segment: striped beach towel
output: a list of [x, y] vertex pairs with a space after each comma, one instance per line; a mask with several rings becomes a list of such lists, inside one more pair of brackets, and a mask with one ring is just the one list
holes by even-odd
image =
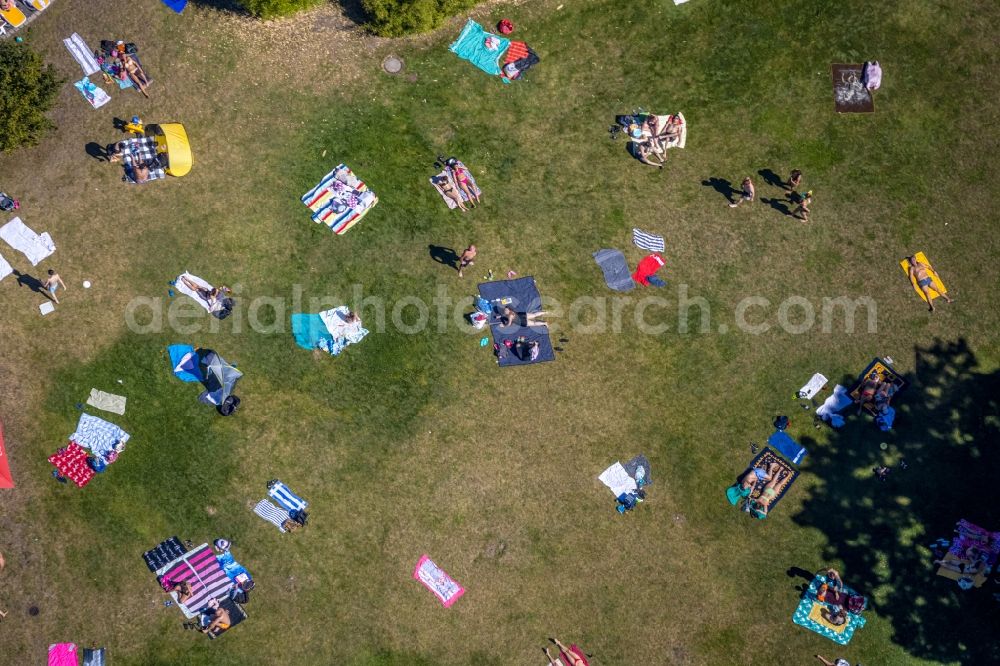
[[278, 480], [268, 491], [269, 496], [289, 511], [301, 511], [308, 507], [308, 503], [293, 493], [286, 485]]
[[378, 197], [344, 164], [340, 164], [325, 176], [317, 186], [302, 196], [301, 200], [313, 213], [312, 220], [325, 225], [338, 235], [344, 234], [365, 216], [378, 202]]
[[266, 499], [262, 499], [257, 504], [252, 511], [265, 520], [275, 525], [282, 533], [287, 532], [282, 523], [291, 518], [288, 511], [279, 508]]
[[648, 233], [633, 227], [633, 243], [640, 248], [653, 252], [661, 252], [665, 251], [665, 242], [663, 237]]
[[227, 596], [232, 584], [229, 578], [220, 565], [208, 543], [199, 546], [178, 558], [158, 571], [157, 574], [170, 583], [188, 582], [193, 595], [185, 604], [178, 604], [187, 617], [193, 617], [213, 599], [220, 600]]

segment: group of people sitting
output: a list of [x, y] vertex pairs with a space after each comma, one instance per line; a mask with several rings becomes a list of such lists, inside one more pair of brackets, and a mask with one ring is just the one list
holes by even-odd
[[[131, 178], [135, 183], [143, 183], [149, 180], [151, 175], [152, 170], [164, 168], [158, 156], [151, 159], [142, 161], [134, 159], [129, 159], [126, 163], [126, 167], [127, 177]], [[118, 163], [125, 160], [128, 144], [124, 140], [109, 144], [105, 148], [105, 157], [109, 163]]]
[[435, 177], [433, 181], [444, 195], [454, 202], [461, 211], [467, 211], [466, 202], [474, 208], [481, 204], [481, 199], [468, 168], [455, 157], [445, 158], [439, 155], [437, 164], [443, 167], [446, 175]]
[[[782, 467], [776, 461], [765, 467], [753, 467], [735, 484], [727, 490], [727, 497], [732, 505], [736, 505], [741, 499], [745, 500], [747, 511], [757, 519], [765, 519], [772, 503], [778, 495], [778, 488], [780, 484], [788, 475], [789, 471], [782, 471]], [[759, 482], [764, 484], [760, 495], [756, 498], [750, 497]]]
[[97, 61], [106, 75], [116, 77], [122, 80], [129, 80], [145, 97], [149, 97], [147, 89], [150, 82], [141, 65], [136, 58], [134, 45], [127, 45], [122, 41], [112, 42], [104, 39], [101, 44], [102, 52], [97, 54]]
[[619, 121], [625, 126], [626, 131], [634, 146], [636, 158], [642, 163], [662, 169], [665, 162], [667, 148], [680, 141], [683, 131], [683, 120], [679, 114], [674, 115], [660, 116], [653, 114], [643, 114], [639, 115], [622, 117]]
[[885, 379], [877, 374], [865, 378], [861, 383], [858, 396], [855, 401], [858, 405], [858, 414], [869, 405], [877, 414], [883, 413], [889, 405], [898, 388], [893, 381]]

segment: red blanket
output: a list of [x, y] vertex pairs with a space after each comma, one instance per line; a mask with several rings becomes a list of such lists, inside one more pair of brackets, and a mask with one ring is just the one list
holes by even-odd
[[525, 57], [528, 55], [528, 48], [525, 42], [515, 41], [511, 41], [507, 50], [504, 64], [510, 63]]
[[85, 486], [93, 477], [95, 473], [87, 463], [87, 452], [75, 442], [71, 442], [68, 446], [49, 457], [48, 461], [54, 465], [61, 475], [71, 480], [79, 487]]
[[666, 264], [661, 254], [657, 252], [649, 255], [640, 261], [635, 272], [632, 276], [635, 281], [640, 284], [645, 286], [649, 286], [648, 278], [653, 275]]

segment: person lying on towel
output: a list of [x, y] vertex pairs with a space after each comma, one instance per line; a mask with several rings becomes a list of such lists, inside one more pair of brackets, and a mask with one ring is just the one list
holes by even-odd
[[953, 299], [943, 292], [938, 292], [934, 285], [934, 281], [929, 272], [931, 268], [928, 264], [918, 261], [914, 255], [909, 258], [909, 268], [908, 273], [911, 280], [914, 281], [924, 294], [930, 311], [934, 311], [932, 292], [937, 293], [944, 297], [947, 303], [952, 303]]
[[891, 382], [883, 381], [880, 376], [866, 378], [863, 382], [856, 401], [859, 406], [858, 411], [859, 415], [866, 405], [873, 404], [877, 411], [883, 411], [888, 406], [897, 389], [895, 385]]
[[748, 506], [750, 514], [756, 518], [761, 520], [766, 519], [770, 505], [777, 496], [777, 485], [784, 480], [788, 474], [788, 471], [781, 474], [773, 476], [766, 484], [760, 496], [756, 499], [749, 500]]
[[186, 287], [196, 293], [207, 303], [210, 308], [221, 298], [229, 297], [233, 290], [226, 286], [216, 287], [209, 289], [202, 287], [186, 277], [182, 275], [181, 280]]
[[544, 316], [548, 313], [543, 311], [518, 313], [509, 307], [505, 307], [501, 316], [501, 326], [505, 328], [516, 325], [526, 327], [547, 327], [548, 323], [537, 319]]
[[762, 482], [766, 483], [772, 480], [780, 469], [780, 465], [776, 462], [772, 462], [767, 469], [757, 467], [750, 469], [744, 477], [736, 484], [727, 489], [727, 497], [732, 505], [736, 505], [740, 499], [745, 499], [752, 493], [758, 482]]

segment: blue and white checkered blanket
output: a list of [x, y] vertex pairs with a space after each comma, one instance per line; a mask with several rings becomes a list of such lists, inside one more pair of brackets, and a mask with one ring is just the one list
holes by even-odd
[[129, 440], [130, 435], [118, 426], [100, 418], [85, 413], [80, 416], [76, 431], [68, 438], [85, 448], [89, 448], [96, 456], [104, 457], [108, 453], [116, 448], [119, 443], [123, 445]]

